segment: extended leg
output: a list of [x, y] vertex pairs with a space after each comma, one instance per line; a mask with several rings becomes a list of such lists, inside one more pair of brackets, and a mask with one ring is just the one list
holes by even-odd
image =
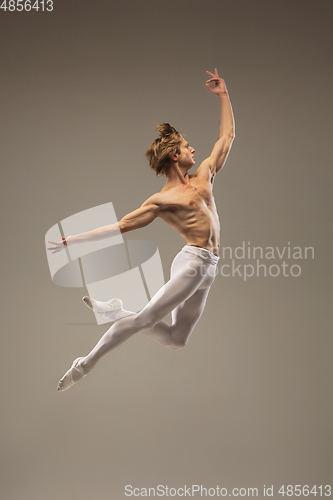
[[[177, 268], [178, 272], [173, 273], [172, 277], [155, 295], [151, 300], [139, 313], [122, 319], [113, 324], [100, 340], [95, 347], [81, 363], [85, 372], [89, 372], [104, 355], [120, 345], [128, 339], [134, 334], [145, 331], [150, 330], [180, 304], [193, 295], [200, 286], [204, 278], [199, 272], [191, 276], [186, 268]], [[168, 330], [165, 325], [170, 328], [165, 322], [159, 327], [159, 331], [162, 329], [165, 334]], [[178, 258], [179, 263], [182, 262], [182, 258]]]
[[[183, 306], [175, 313], [178, 320], [171, 327], [164, 322], [157, 326], [165, 316], [189, 299], [201, 286], [203, 282], [207, 282], [207, 277], [201, 271], [202, 260], [198, 257], [185, 255], [181, 251], [174, 260], [171, 278], [151, 300], [141, 312], [119, 320], [107, 331], [89, 354], [79, 362], [85, 376], [103, 356], [120, 345], [136, 333], [151, 330], [156, 326], [154, 333], [154, 338], [166, 346], [170, 341], [185, 342], [201, 315], [208, 292], [200, 293], [196, 296], [198, 310], [190, 321], [185, 319], [187, 309]], [[75, 380], [77, 374], [76, 371], [73, 375], [73, 381], [75, 382], [80, 379]], [[191, 269], [186, 265], [191, 261]], [[208, 278], [211, 283], [214, 278]], [[60, 380], [61, 385], [64, 378]], [[178, 333], [180, 328], [182, 333]], [[204, 288], [209, 287], [205, 284]]]

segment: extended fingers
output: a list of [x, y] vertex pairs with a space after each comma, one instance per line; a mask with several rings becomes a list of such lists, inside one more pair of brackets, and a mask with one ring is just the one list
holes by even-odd
[[65, 245], [66, 247], [66, 243], [64, 240], [60, 242], [52, 241], [53, 240], [48, 240], [48, 243], [50, 243], [54, 245], [53, 247], [47, 247], [46, 249], [50, 251], [52, 252], [50, 253], [56, 253], [62, 250]]
[[215, 68], [214, 73], [212, 73], [206, 70], [206, 73], [212, 76], [212, 77], [219, 78], [219, 77], [218, 73], [217, 68]]
[[48, 244], [49, 243], [57, 245], [61, 245], [64, 243], [62, 241], [58, 242], [52, 241], [53, 240], [48, 240]]
[[66, 238], [64, 237], [62, 237], [62, 241], [58, 242], [50, 240], [48, 240], [48, 243], [50, 243], [54, 245], [59, 246], [60, 244], [60, 246], [64, 245], [67, 246]]

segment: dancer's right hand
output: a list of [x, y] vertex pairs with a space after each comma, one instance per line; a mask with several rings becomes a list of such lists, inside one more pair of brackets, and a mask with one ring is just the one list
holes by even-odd
[[70, 236], [66, 237], [62, 237], [62, 241], [61, 242], [57, 242], [49, 240], [47, 241], [55, 246], [47, 248], [47, 250], [51, 251], [52, 254], [55, 253], [59, 252], [65, 248], [65, 246], [69, 246], [74, 243], [73, 238], [74, 240], [74, 236]]

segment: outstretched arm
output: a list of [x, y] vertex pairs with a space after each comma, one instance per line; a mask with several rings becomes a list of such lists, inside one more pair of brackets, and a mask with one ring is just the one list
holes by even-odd
[[130, 213], [123, 217], [119, 223], [119, 226], [121, 233], [127, 232], [147, 226], [156, 218], [161, 208], [159, 201], [159, 194], [152, 196], [142, 204], [140, 208]]
[[[202, 166], [206, 168], [208, 167], [210, 171], [214, 176], [223, 168], [229, 153], [233, 141], [235, 137], [235, 123], [231, 104], [225, 82], [218, 75], [216, 67], [214, 74], [208, 71], [206, 73], [212, 77], [208, 80], [207, 80], [205, 85], [211, 92], [219, 97], [220, 105], [220, 113], [219, 138], [215, 145], [209, 158], [204, 161]], [[210, 85], [214, 83], [214, 87]]]
[[55, 246], [46, 249], [52, 253], [56, 253], [64, 249], [64, 246], [80, 243], [102, 240], [113, 236], [147, 226], [149, 224], [156, 218], [160, 208], [159, 199], [159, 195], [154, 195], [142, 204], [140, 208], [126, 215], [117, 223], [104, 226], [91, 231], [86, 232], [76, 235], [69, 236], [65, 238], [63, 236], [61, 242], [50, 241], [47, 241]]

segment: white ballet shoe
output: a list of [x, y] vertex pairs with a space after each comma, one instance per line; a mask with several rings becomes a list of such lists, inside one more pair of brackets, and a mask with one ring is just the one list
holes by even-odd
[[[71, 368], [66, 372], [66, 373], [60, 380], [57, 387], [58, 391], [65, 391], [80, 380], [85, 376], [83, 369], [79, 363], [79, 362], [84, 358], [80, 357], [73, 361]], [[80, 374], [81, 376], [75, 381], [74, 382], [73, 376], [73, 372], [74, 370]]]
[[106, 302], [98, 301], [86, 296], [85, 295], [82, 299], [86, 306], [88, 307], [96, 313], [100, 314], [110, 320], [115, 320], [120, 319], [118, 315], [121, 315], [121, 311], [123, 308], [123, 304], [121, 299], [115, 298], [110, 300]]

